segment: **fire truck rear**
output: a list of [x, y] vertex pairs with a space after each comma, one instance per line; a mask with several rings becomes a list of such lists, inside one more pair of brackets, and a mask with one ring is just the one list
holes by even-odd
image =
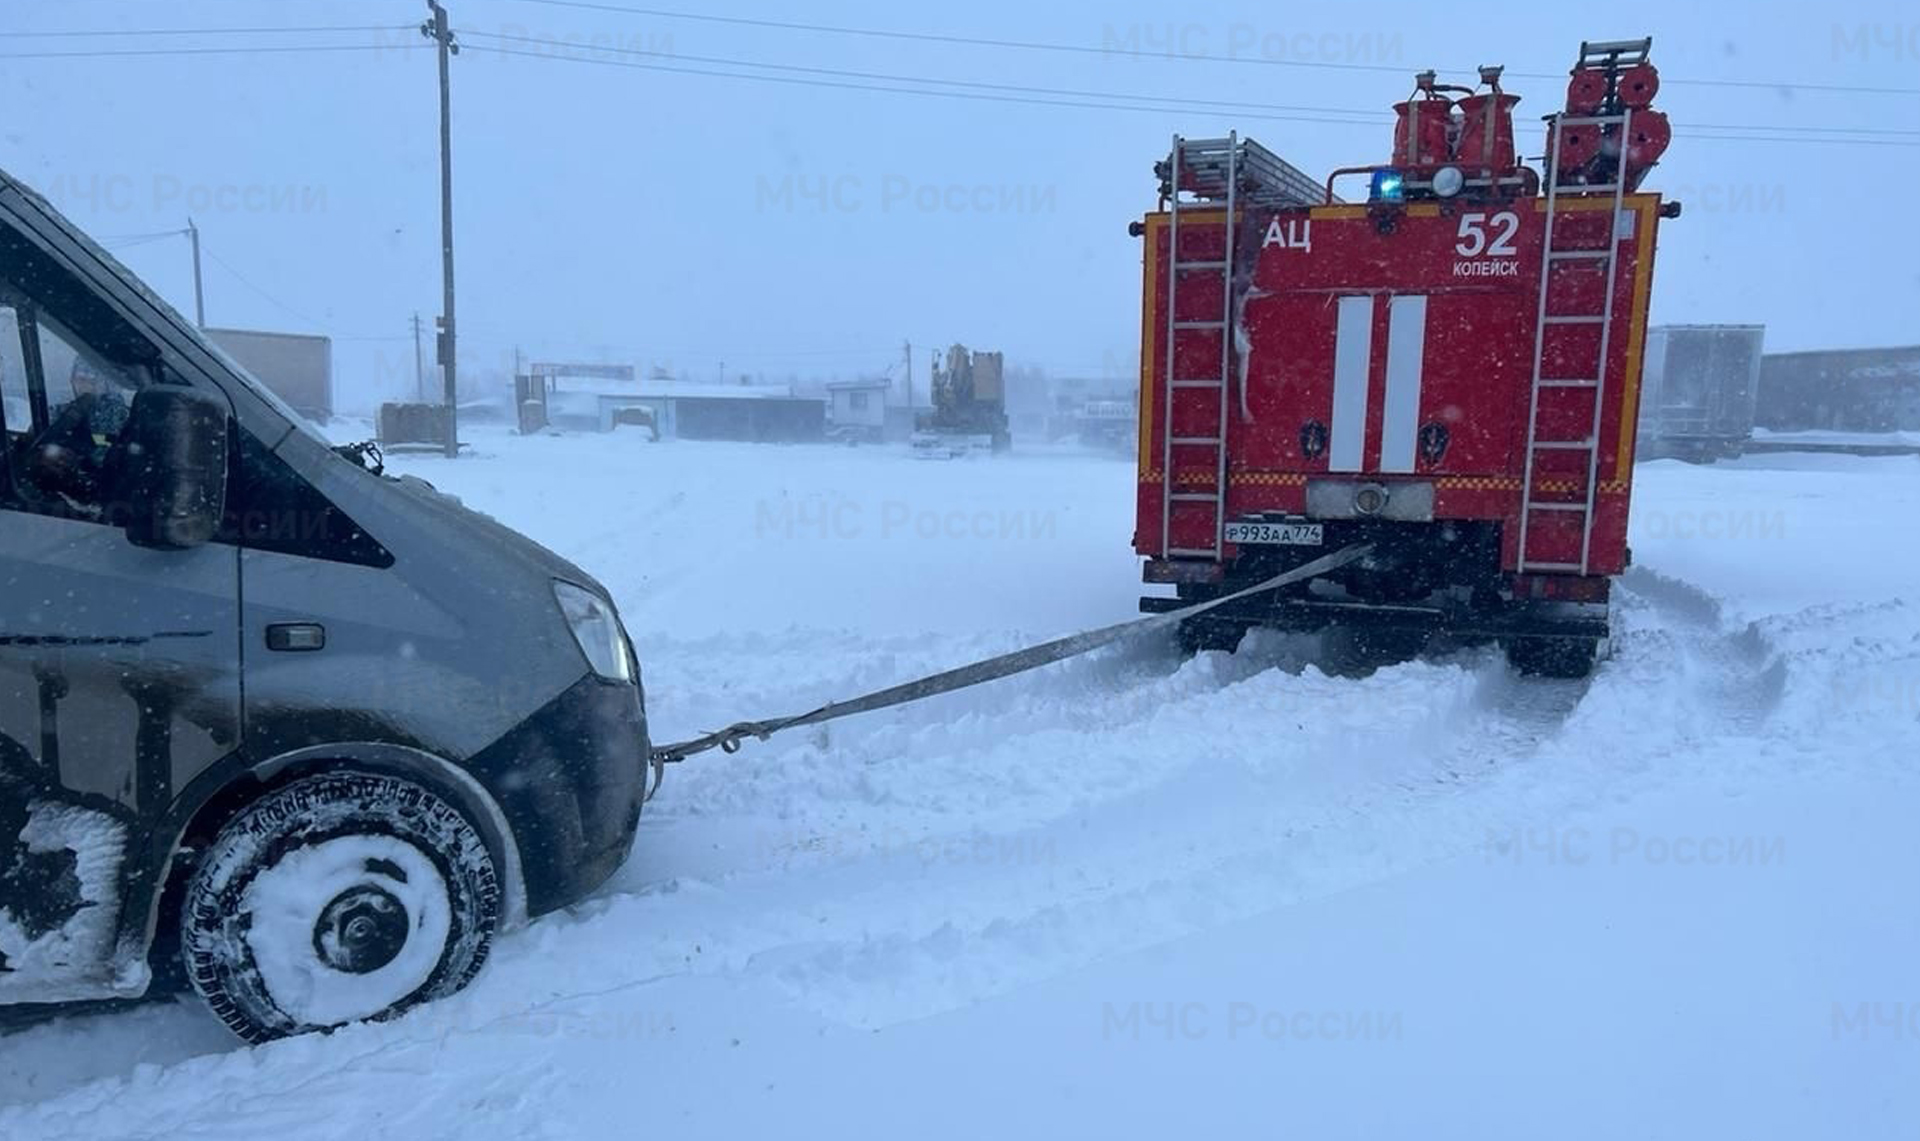
[[[1392, 163], [1336, 170], [1322, 185], [1249, 139], [1175, 139], [1159, 173], [1160, 207], [1133, 228], [1145, 241], [1137, 548], [1147, 583], [1175, 585], [1178, 597], [1144, 597], [1142, 610], [1161, 611], [1232, 592], [1348, 543], [1371, 543], [1370, 554], [1329, 577], [1230, 604], [1182, 625], [1188, 648], [1232, 648], [1251, 625], [1334, 630], [1368, 656], [1410, 656], [1437, 636], [1454, 643], [1498, 641], [1519, 671], [1572, 677], [1586, 674], [1606, 648], [1610, 579], [1625, 569], [1636, 413], [1658, 222], [1679, 210], [1640, 186], [1671, 138], [1665, 115], [1650, 106], [1659, 82], [1645, 41], [1582, 44], [1563, 111], [1547, 116], [1547, 150], [1538, 172], [1515, 155], [1513, 109], [1520, 97], [1501, 90], [1499, 68], [1481, 68], [1477, 88], [1446, 86], [1424, 72], [1398, 111]], [[1366, 184], [1364, 203], [1335, 198], [1339, 179]]]

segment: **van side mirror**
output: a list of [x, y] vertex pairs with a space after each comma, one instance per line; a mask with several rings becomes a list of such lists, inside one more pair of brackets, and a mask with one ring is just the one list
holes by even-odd
[[167, 550], [185, 550], [208, 542], [218, 533], [225, 513], [228, 480], [229, 412], [223, 400], [208, 394], [173, 385], [154, 385], [136, 393], [120, 442], [124, 460], [118, 481], [125, 502], [127, 539], [137, 546]]

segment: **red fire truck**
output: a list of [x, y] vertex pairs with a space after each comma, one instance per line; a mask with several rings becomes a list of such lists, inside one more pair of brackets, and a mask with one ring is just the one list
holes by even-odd
[[[1537, 171], [1515, 155], [1512, 95], [1500, 89], [1500, 68], [1481, 68], [1477, 88], [1446, 86], [1424, 72], [1398, 113], [1392, 162], [1338, 170], [1321, 184], [1249, 139], [1175, 139], [1159, 174], [1160, 206], [1132, 228], [1145, 243], [1136, 548], [1148, 583], [1175, 585], [1178, 597], [1145, 597], [1141, 609], [1157, 613], [1236, 591], [1337, 548], [1365, 541], [1371, 552], [1326, 578], [1227, 604], [1182, 625], [1187, 648], [1233, 648], [1250, 625], [1335, 630], [1365, 655], [1411, 656], [1437, 634], [1455, 643], [1498, 641], [1521, 672], [1580, 677], [1605, 650], [1610, 580], [1624, 569], [1638, 393], [1658, 223], [1680, 209], [1639, 186], [1671, 138], [1666, 116], [1649, 106], [1659, 83], [1644, 41], [1583, 43], [1563, 110], [1547, 116], [1547, 149]], [[1335, 198], [1340, 179], [1365, 182], [1364, 202]]]

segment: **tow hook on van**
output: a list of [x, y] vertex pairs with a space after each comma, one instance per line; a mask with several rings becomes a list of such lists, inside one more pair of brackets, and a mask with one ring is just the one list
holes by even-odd
[[1295, 583], [1328, 574], [1372, 552], [1371, 543], [1357, 543], [1274, 576], [1243, 590], [1181, 608], [1154, 614], [1048, 642], [882, 689], [842, 702], [829, 703], [802, 714], [755, 721], [746, 721], [682, 742], [654, 747], [647, 762], [652, 774], [646, 798], [651, 799], [662, 783], [666, 766], [716, 748], [729, 754], [737, 751], [747, 739], [765, 740], [774, 733], [913, 702], [1017, 674], [1086, 653], [1145, 630], [1174, 625], [1207, 611]]

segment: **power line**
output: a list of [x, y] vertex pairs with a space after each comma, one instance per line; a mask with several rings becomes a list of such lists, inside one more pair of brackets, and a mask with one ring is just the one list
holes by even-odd
[[1371, 110], [1284, 105], [1253, 102], [1029, 86], [847, 70], [640, 49], [596, 46], [588, 48], [564, 41], [498, 33], [463, 31], [462, 36], [579, 50], [648, 57], [734, 67], [745, 67], [895, 83], [914, 83], [996, 91], [1113, 100], [1130, 100], [1212, 107], [1247, 108], [1285, 112], [1362, 116], [1376, 120], [1381, 114]]
[[97, 236], [96, 240], [105, 243], [119, 242], [176, 236], [188, 233], [186, 229], [173, 229], [173, 230]]
[[[1920, 147], [1920, 139], [1905, 140], [1901, 139], [1741, 134], [1720, 134], [1704, 132], [1696, 129], [1684, 129], [1675, 125], [1675, 140], [1689, 144], [1700, 141], [1712, 142], [1771, 143], [1802, 145], [1846, 145], [1911, 149]], [[1544, 125], [1535, 128], [1532, 133], [1544, 138]]]
[[1390, 65], [1163, 54], [1120, 47], [1082, 45], [949, 34], [840, 26], [698, 13], [591, 2], [587, 0], [519, 0], [531, 4], [780, 30], [957, 45], [1057, 52], [1107, 57], [1126, 56], [1187, 61], [1294, 66], [1341, 70], [1405, 74], [1406, 68]]
[[[1076, 44], [857, 27], [719, 15], [595, 2], [591, 0], [518, 0], [528, 4], [789, 31], [959, 45], [1112, 57], [1116, 56], [1186, 62], [1310, 68], [1332, 70], [1406, 74], [1407, 68], [1396, 65], [1234, 56], [1214, 56], [1145, 51], [1135, 48]], [[1761, 90], [1799, 90], [1838, 93], [1920, 95], [1920, 88], [1687, 78], [1662, 75], [1662, 83]], [[1565, 75], [1511, 71], [1506, 74], [1519, 78], [1565, 80]], [[1465, 73], [1474, 68], [1458, 68]]]
[[[847, 90], [916, 95], [988, 102], [1101, 110], [1114, 110], [1168, 114], [1190, 113], [1192, 109], [1119, 104], [1079, 100], [1032, 98], [965, 91], [935, 90], [877, 84], [843, 82], [783, 75], [762, 75], [684, 67], [627, 60], [564, 56], [518, 49], [473, 45], [469, 51], [570, 63], [584, 63], [633, 69]], [[1241, 117], [1266, 120], [1363, 125], [1354, 120], [1321, 117], [1248, 113]]]
[[[910, 84], [1067, 98], [992, 100], [1095, 109], [1170, 111], [1169, 105], [1282, 112], [1262, 117], [1280, 121], [1361, 124], [1378, 121], [1383, 115], [1363, 110], [1042, 87], [857, 71], [607, 46], [583, 47], [577, 43], [500, 33], [466, 32], [470, 36], [532, 45], [873, 81], [882, 84]], [[795, 30], [1097, 54], [1154, 55], [1136, 50], [853, 28], [626, 7], [575, 0], [521, 0], [530, 3]], [[1736, 140], [1874, 143], [1869, 137], [1920, 139], [1920, 131], [1876, 128], [1806, 127], [1783, 124], [1695, 124], [1690, 130], [1745, 132], [1737, 135], [1690, 134], [1690, 138], [1718, 141]], [[401, 50], [417, 50], [427, 45], [392, 44], [388, 45], [286, 45], [50, 51], [0, 53], [0, 58], [14, 59]], [[65, 30], [14, 33], [10, 35], [50, 37], [224, 34], [327, 33], [413, 30], [411, 25], [330, 25], [263, 28], [144, 29], [117, 31]], [[1231, 58], [1211, 58], [1215, 62], [1341, 66], [1399, 73], [1404, 69], [1382, 65], [1336, 65], [1307, 61]], [[764, 78], [753, 76], [656, 65], [650, 69], [726, 78]], [[864, 87], [820, 82], [818, 85], [917, 94], [945, 94], [913, 88]], [[1668, 78], [1665, 82], [1690, 82], [1774, 88], [1783, 85], [1734, 81], [1692, 81]], [[555, 59], [545, 53], [481, 47], [499, 54]], [[1831, 135], [1833, 139], [1794, 139], [1793, 134]], [[1116, 99], [1144, 105], [1136, 107], [1113, 104]], [[563, 57], [584, 62], [604, 62], [581, 57]], [[1206, 61], [1211, 57], [1166, 57]], [[1084, 99], [1110, 101], [1106, 103], [1077, 102]], [[1846, 88], [1860, 91], [1892, 89]], [[1333, 115], [1347, 118], [1301, 117]]]
[[[704, 57], [683, 57], [732, 65], [874, 81], [848, 82], [795, 75], [765, 75], [687, 67], [628, 59], [601, 59], [476, 44], [470, 51], [570, 63], [585, 63], [671, 73], [891, 94], [903, 94], [1021, 105], [1151, 113], [1166, 115], [1188, 113], [1195, 107], [1288, 109], [1286, 105], [1099, 92], [872, 73]], [[0, 59], [32, 59], [318, 53], [357, 51], [415, 52], [429, 48], [427, 44], [388, 44], [380, 45], [278, 45], [215, 47], [109, 49], [0, 53]], [[1688, 140], [1732, 142], [1772, 142], [1905, 147], [1920, 146], [1920, 133], [1870, 128], [1728, 125], [1715, 125], [1713, 129], [1743, 132], [1816, 132], [1830, 137], [1801, 137], [1775, 133], [1712, 134], [1688, 132]], [[1260, 120], [1339, 125], [1371, 125], [1385, 117], [1360, 110], [1299, 108], [1304, 113], [1240, 110], [1239, 117]], [[468, 32], [476, 35], [579, 50], [579, 45], [559, 41]], [[593, 51], [644, 55], [660, 55], [635, 49], [597, 48]], [[937, 85], [961, 87], [969, 90], [929, 89]], [[1112, 99], [1131, 99], [1134, 103], [1116, 103]], [[1037, 98], [1011, 92], [1029, 92]]]
[[[767, 75], [685, 67], [627, 59], [611, 59], [588, 56], [564, 56], [512, 48], [480, 45], [468, 47], [469, 51], [569, 63], [577, 63], [671, 73], [890, 94], [902, 94], [999, 103], [1097, 110], [1140, 112], [1166, 115], [1191, 113], [1190, 109], [1141, 104], [1124, 104], [1075, 99], [1035, 98], [1017, 95], [906, 87], [883, 83], [860, 83], [786, 75]], [[1688, 140], [1830, 144], [1899, 147], [1920, 147], [1920, 139], [1905, 141], [1892, 139], [1715, 134], [1687, 133]], [[1239, 118], [1351, 126], [1380, 121], [1384, 115], [1370, 121], [1322, 116], [1241, 112]], [[896, 77], [907, 82], [932, 82], [911, 77]]]
[[1779, 124], [1720, 124], [1688, 123], [1684, 125], [1688, 131], [1760, 131], [1764, 132], [1783, 131], [1820, 134], [1867, 135], [1920, 138], [1920, 130], [1858, 127], [1834, 127]]
[[[1089, 45], [776, 20], [623, 5], [582, 0], [518, 0], [527, 4], [786, 31], [1107, 57], [1115, 56], [1176, 62], [1304, 68], [1406, 75], [1404, 65], [1159, 52], [1116, 45]], [[323, 25], [290, 27], [106, 30], [65, 29], [6, 33], [12, 37], [154, 36], [348, 32], [413, 30], [411, 25]], [[1920, 88], [1756, 80], [1711, 79], [1664, 75], [1662, 83], [1747, 90], [1796, 91], [1854, 94], [1920, 95]], [[1561, 81], [1562, 74], [1507, 71], [1509, 77]], [[22, 52], [0, 58], [45, 58]], [[1473, 68], [1452, 69], [1469, 73]]]
[[171, 231], [164, 233], [119, 240], [102, 239], [101, 243], [105, 248], [116, 251], [130, 249], [173, 237], [179, 236], [186, 231]]
[[[1106, 100], [1130, 100], [1161, 104], [1187, 104], [1204, 107], [1247, 108], [1269, 111], [1347, 116], [1352, 118], [1310, 120], [1318, 122], [1373, 123], [1382, 118], [1384, 113], [1357, 109], [1283, 105], [1241, 101], [1204, 99], [993, 83], [814, 67], [729, 58], [691, 55], [645, 49], [594, 46], [587, 51], [735, 67], [746, 67], [893, 83], [937, 85], [1034, 95], [1060, 96]], [[1775, 131], [1920, 138], [1920, 130], [1836, 127], [1803, 127], [1786, 125], [1688, 124], [1688, 130]], [[580, 45], [558, 40], [496, 33], [464, 31], [464, 36], [578, 50]]]
[[231, 264], [226, 262], [211, 250], [203, 245], [202, 250], [208, 258], [221, 266], [254, 293], [288, 314], [314, 327], [331, 332], [327, 324], [317, 320], [295, 309], [281, 301], [254, 283]]
[[366, 45], [277, 45], [213, 47], [79, 50], [75, 51], [40, 51], [0, 53], [0, 59], [39, 59], [162, 56], [186, 56], [294, 53], [321, 53], [363, 51], [415, 52], [429, 46], [424, 44], [370, 44]]
[[320, 26], [246, 27], [183, 28], [26, 30], [4, 32], [6, 38], [57, 38], [220, 35], [349, 33], [366, 32], [409, 32], [414, 30], [414, 25], [327, 25]]
[[1800, 137], [1744, 135], [1704, 134], [1690, 131], [1677, 138], [1686, 143], [1705, 142], [1758, 143], [1772, 143], [1802, 145], [1843, 145], [1900, 148], [1911, 148], [1920, 147], [1920, 140], [1910, 141], [1864, 138]]

